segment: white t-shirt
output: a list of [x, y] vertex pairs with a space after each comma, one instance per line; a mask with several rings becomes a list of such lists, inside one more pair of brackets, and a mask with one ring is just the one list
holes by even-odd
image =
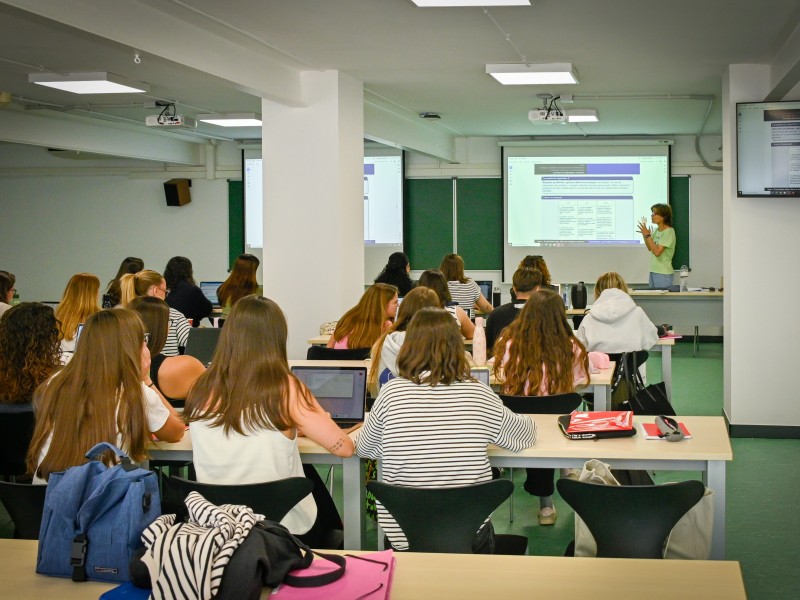
[[[156, 392], [152, 389], [148, 387], [142, 382], [141, 384], [144, 397], [144, 407], [149, 431], [154, 432], [160, 430], [168, 420], [170, 413]], [[49, 450], [52, 439], [52, 432], [41, 449], [37, 463], [37, 470], [47, 454]], [[33, 481], [34, 484], [44, 484], [48, 483], [44, 479], [34, 476]], [[121, 447], [122, 442], [120, 433], [117, 435], [116, 446]], [[88, 451], [92, 448], [85, 448]], [[98, 440], [99, 443], [104, 440]]]
[[[292, 477], [305, 477], [295, 435], [291, 440], [277, 430], [259, 429], [242, 435], [234, 431], [225, 434], [223, 427], [210, 427], [210, 421], [193, 421], [190, 427], [193, 451], [193, 460], [198, 482], [228, 485], [269, 482]], [[280, 522], [296, 535], [308, 532], [316, 519], [317, 508], [313, 498], [310, 493], [294, 507]]]

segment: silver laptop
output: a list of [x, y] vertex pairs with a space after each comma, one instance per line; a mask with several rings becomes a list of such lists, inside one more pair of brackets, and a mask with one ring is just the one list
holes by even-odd
[[199, 286], [201, 290], [204, 295], [212, 304], [214, 308], [220, 308], [219, 301], [217, 295], [217, 289], [224, 283], [215, 281], [213, 282], [201, 281]]
[[341, 428], [347, 428], [364, 421], [365, 411], [367, 371], [366, 367], [334, 366], [292, 366], [291, 370], [311, 391], [322, 407]]
[[490, 387], [490, 371], [489, 367], [471, 367], [471, 376], [481, 382]]

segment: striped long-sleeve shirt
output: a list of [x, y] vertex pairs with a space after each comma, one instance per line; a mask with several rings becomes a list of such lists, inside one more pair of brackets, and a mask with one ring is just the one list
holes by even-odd
[[[490, 443], [512, 451], [519, 451], [535, 444], [536, 426], [529, 416], [515, 414], [504, 407], [500, 399], [486, 386], [478, 382], [459, 382], [449, 385], [419, 385], [402, 378], [396, 378], [384, 385], [356, 441], [356, 451], [360, 457], [379, 459], [382, 463], [384, 483], [423, 488], [456, 487], [491, 481], [491, 471], [486, 448]], [[407, 542], [401, 530], [382, 505], [378, 502], [378, 519], [392, 545], [398, 550], [407, 549]]]

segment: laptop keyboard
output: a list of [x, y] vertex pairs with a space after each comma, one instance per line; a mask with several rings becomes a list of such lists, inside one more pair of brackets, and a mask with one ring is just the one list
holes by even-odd
[[364, 421], [338, 421], [337, 419], [336, 424], [342, 429], [347, 429], [359, 424], [360, 424]]

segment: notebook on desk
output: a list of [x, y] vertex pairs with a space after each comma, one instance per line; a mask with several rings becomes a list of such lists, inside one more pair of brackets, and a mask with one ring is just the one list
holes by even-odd
[[344, 429], [363, 422], [365, 417], [365, 407], [367, 371], [366, 367], [334, 366], [292, 366], [291, 370], [310, 390], [324, 410], [330, 414], [335, 423]]

